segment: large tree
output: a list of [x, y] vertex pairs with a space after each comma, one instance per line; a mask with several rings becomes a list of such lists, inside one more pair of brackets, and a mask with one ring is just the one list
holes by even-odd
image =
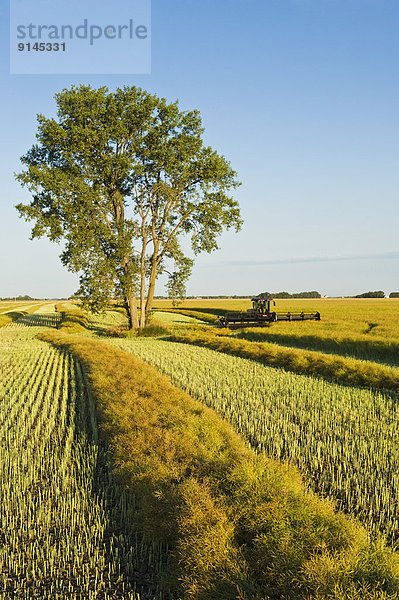
[[55, 96], [58, 107], [57, 119], [50, 119], [38, 114], [37, 143], [21, 159], [26, 169], [16, 177], [31, 193], [33, 198], [30, 204], [17, 206], [20, 215], [35, 222], [32, 232], [32, 238], [46, 235], [54, 242], [65, 241], [65, 248], [60, 258], [68, 269], [80, 274], [80, 288], [76, 294], [94, 310], [103, 309], [111, 297], [123, 297], [131, 327], [144, 326], [152, 307], [156, 280], [162, 272], [169, 275], [168, 287], [171, 294], [183, 293], [193, 262], [182, 250], [182, 239], [189, 236], [194, 254], [217, 249], [217, 239], [224, 229], [240, 229], [241, 222], [238, 204], [228, 193], [238, 185], [235, 172], [225, 158], [203, 143], [201, 119], [198, 111], [180, 111], [177, 102], [168, 104], [166, 100], [136, 87], [127, 87], [111, 92], [105, 87], [96, 89], [83, 85], [63, 90]]

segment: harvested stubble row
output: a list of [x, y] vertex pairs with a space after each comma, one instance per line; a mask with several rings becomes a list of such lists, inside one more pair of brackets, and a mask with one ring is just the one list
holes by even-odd
[[95, 329], [101, 331], [103, 331], [110, 327], [114, 327], [123, 325], [127, 325], [128, 322], [126, 317], [120, 311], [112, 310], [107, 310], [103, 312], [96, 314], [91, 313], [87, 313], [88, 323], [88, 327], [91, 329]]
[[[169, 566], [169, 583], [181, 586], [178, 599], [207, 600], [370, 600], [397, 599], [399, 590], [399, 558], [379, 541], [371, 541], [365, 529], [341, 514], [336, 514], [330, 502], [316, 497], [304, 487], [296, 470], [250, 450], [228, 424], [205, 406], [171, 385], [170, 381], [134, 357], [96, 340], [49, 331], [41, 338], [71, 351], [83, 361], [100, 416], [101, 430], [110, 442], [118, 475], [136, 496], [140, 527], [155, 534], [170, 545], [173, 558]], [[163, 345], [156, 342], [131, 342], [131, 348], [152, 348], [156, 354], [165, 354]], [[204, 367], [212, 374], [208, 361]]]
[[60, 317], [59, 327], [64, 330], [70, 333], [88, 333], [88, 330], [93, 330], [99, 332], [103, 332], [109, 327], [127, 324], [127, 319], [120, 311], [114, 310], [107, 310], [97, 314], [82, 310], [79, 305], [68, 303], [56, 304], [56, 314]]
[[[142, 554], [147, 559], [150, 552], [157, 557], [157, 549], [140, 546], [124, 524], [131, 521], [134, 510], [114, 485], [106, 467], [101, 448], [96, 444], [97, 430], [93, 403], [86, 393], [84, 375], [78, 362], [68, 354], [33, 338], [37, 331], [32, 328], [9, 326], [0, 332], [0, 600], [18, 599], [109, 600], [118, 598], [140, 600], [131, 584], [138, 572]], [[155, 595], [143, 596], [152, 599]]]
[[36, 312], [32, 314], [26, 314], [20, 317], [15, 325], [21, 327], [57, 327], [61, 320], [61, 315], [58, 313], [50, 313]]
[[218, 316], [214, 314], [207, 312], [203, 312], [195, 310], [174, 309], [168, 308], [154, 308], [164, 314], [168, 313], [174, 315], [178, 318], [180, 314], [181, 315], [189, 318], [194, 320], [194, 323], [205, 322], [211, 324], [216, 325], [218, 320]]
[[137, 340], [113, 340], [112, 343], [150, 363], [172, 378], [174, 383], [214, 409], [231, 423], [255, 447], [278, 459], [288, 460], [298, 466], [311, 481], [314, 489], [322, 494], [334, 497], [345, 511], [354, 514], [368, 526], [389, 536], [393, 544], [399, 537], [398, 509], [399, 493], [399, 409], [397, 396], [342, 385], [261, 365], [255, 362], [218, 353], [205, 348], [158, 340]]
[[[42, 304], [38, 303], [34, 305], [16, 306], [14, 302], [14, 306], [2, 311], [0, 309], [0, 328], [1, 328], [17, 321], [21, 325], [25, 324], [38, 326], [42, 325], [48, 327], [55, 325], [58, 320], [58, 314], [54, 317], [52, 309], [54, 305]], [[39, 313], [43, 313], [34, 317], [31, 313]]]
[[235, 334], [236, 337], [255, 342], [272, 342], [286, 346], [319, 351], [371, 361], [399, 366], [399, 342], [395, 339], [372, 337], [360, 334], [355, 337], [349, 337], [339, 333], [327, 335], [317, 334], [304, 334], [298, 330], [294, 330], [290, 332], [279, 329], [275, 327], [257, 329], [249, 328]]
[[25, 313], [19, 312], [8, 312], [10, 313], [0, 314], [0, 328], [4, 327], [11, 324], [21, 318], [24, 314]]
[[38, 309], [41, 305], [39, 302], [32, 304], [27, 303], [23, 304], [17, 302], [6, 304], [0, 303], [0, 313], [3, 313], [11, 311], [19, 312], [17, 311], [26, 312], [33, 312]]
[[283, 347], [277, 344], [264, 342], [260, 343], [230, 337], [227, 331], [218, 332], [197, 330], [191, 332], [177, 333], [170, 336], [171, 341], [182, 342], [212, 349], [239, 357], [252, 359], [262, 363], [309, 375], [320, 376], [353, 386], [362, 386], [372, 388], [399, 392], [399, 369], [387, 365], [341, 356], [319, 352]]

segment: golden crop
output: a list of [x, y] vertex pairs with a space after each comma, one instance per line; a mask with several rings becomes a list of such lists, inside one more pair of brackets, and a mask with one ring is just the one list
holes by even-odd
[[261, 365], [255, 362], [215, 352], [206, 348], [156, 340], [137, 340], [116, 340], [111, 343], [147, 361], [172, 378], [174, 383], [215, 410], [234, 425], [235, 429], [247, 439], [253, 447], [281, 460], [288, 460], [299, 467], [312, 483], [312, 487], [323, 495], [334, 497], [345, 511], [355, 515], [374, 530], [383, 532], [395, 542], [399, 535], [398, 509], [399, 487], [399, 410], [396, 394], [383, 393], [338, 384]]

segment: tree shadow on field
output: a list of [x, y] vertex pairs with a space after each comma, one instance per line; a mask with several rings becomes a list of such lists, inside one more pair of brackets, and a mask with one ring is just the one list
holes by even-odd
[[61, 321], [61, 317], [60, 313], [44, 313], [38, 314], [32, 313], [34, 314], [24, 314], [17, 319], [17, 323], [29, 327], [47, 327], [56, 328], [60, 321]]

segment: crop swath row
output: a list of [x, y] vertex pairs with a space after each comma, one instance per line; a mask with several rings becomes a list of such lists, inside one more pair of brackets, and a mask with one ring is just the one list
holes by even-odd
[[56, 327], [61, 320], [61, 315], [58, 313], [48, 313], [36, 312], [38, 313], [28, 314], [24, 315], [18, 319], [18, 321], [14, 323], [13, 327]]
[[21, 304], [17, 302], [18, 303], [2, 304], [0, 302], [0, 313], [2, 314], [8, 312], [20, 311], [27, 312], [31, 312], [35, 311], [41, 306], [40, 302], [39, 302], [32, 304], [24, 303], [26, 304]]
[[201, 321], [193, 317], [178, 313], [167, 312], [163, 311], [154, 311], [153, 318], [157, 321], [161, 322], [166, 325], [196, 324], [202, 324]]
[[55, 305], [54, 303], [50, 303], [46, 302], [48, 303], [41, 304], [35, 311], [36, 314], [40, 314], [45, 313], [49, 314], [50, 313], [54, 313], [55, 311]]
[[286, 333], [279, 331], [275, 328], [265, 328], [261, 331], [249, 328], [234, 335], [235, 337], [256, 342], [272, 342], [283, 346], [301, 348], [306, 350], [310, 349], [327, 353], [340, 355], [370, 361], [383, 363], [394, 366], [399, 366], [399, 343], [395, 340], [390, 340], [386, 338], [371, 338], [364, 335], [351, 338], [336, 334], [335, 336], [317, 335], [317, 331], [314, 335], [305, 335], [301, 332], [297, 331], [287, 332]]
[[101, 313], [95, 314], [91, 313], [87, 313], [88, 322], [90, 329], [98, 330], [99, 331], [103, 331], [109, 327], [118, 326], [125, 324], [127, 324], [127, 320], [125, 316], [121, 312], [113, 310], [108, 310]]
[[399, 493], [399, 410], [395, 396], [337, 384], [260, 365], [252, 361], [225, 355], [203, 348], [156, 340], [114, 340], [110, 342], [152, 364], [171, 377], [174, 383], [205, 403], [231, 422], [237, 430], [249, 440], [253, 447], [265, 451], [276, 459], [288, 460], [299, 467], [312, 482], [313, 487], [322, 494], [334, 497], [343, 509], [355, 515], [371, 528], [387, 534], [394, 543], [399, 535], [398, 509]]
[[[127, 524], [133, 520], [134, 508], [125, 495], [116, 488], [106, 467], [103, 452], [96, 442], [97, 432], [93, 403], [84, 390], [84, 375], [79, 364], [68, 354], [33, 338], [37, 331], [26, 327], [10, 326], [3, 329], [0, 336], [0, 484], [1, 493], [0, 514], [0, 600], [13, 598], [84, 599], [139, 598], [132, 583], [137, 573], [143, 572], [143, 564], [156, 575], [161, 559], [158, 547], [138, 542]], [[144, 598], [160, 597], [152, 593]]]

